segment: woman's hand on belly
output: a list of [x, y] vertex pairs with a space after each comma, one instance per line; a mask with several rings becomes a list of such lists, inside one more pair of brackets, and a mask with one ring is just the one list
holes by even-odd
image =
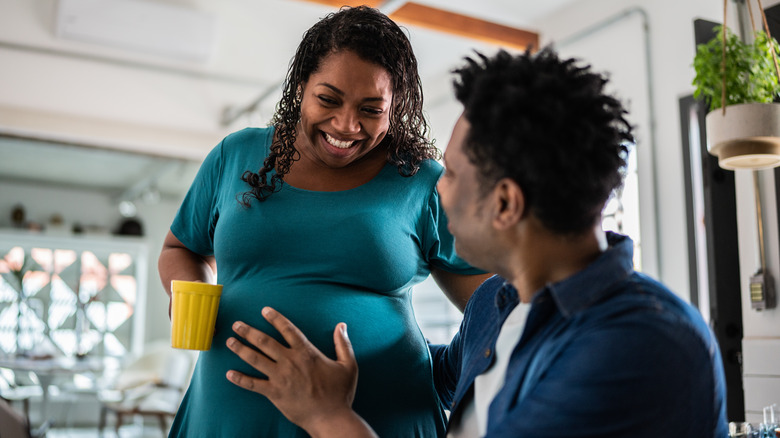
[[291, 421], [304, 429], [311, 435], [317, 437], [342, 436], [370, 437], [375, 435], [370, 428], [352, 409], [357, 383], [358, 368], [352, 346], [346, 332], [346, 324], [338, 323], [333, 334], [337, 360], [331, 360], [309, 342], [302, 332], [286, 318], [269, 307], [265, 307], [262, 312], [263, 317], [279, 332], [290, 347], [286, 347], [265, 333], [241, 322], [233, 323], [233, 330], [245, 341], [258, 349], [260, 353], [231, 336], [226, 343], [228, 347], [245, 362], [268, 377], [268, 379], [255, 378], [234, 370], [227, 371], [227, 379], [238, 386], [265, 396]]

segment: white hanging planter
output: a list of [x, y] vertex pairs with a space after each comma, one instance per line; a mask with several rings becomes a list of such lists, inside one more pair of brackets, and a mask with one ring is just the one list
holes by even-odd
[[731, 170], [738, 169], [765, 169], [780, 166], [780, 103], [750, 103], [726, 106], [725, 116], [722, 109], [712, 110], [706, 117], [706, 130], [709, 153], [718, 157], [720, 167]]

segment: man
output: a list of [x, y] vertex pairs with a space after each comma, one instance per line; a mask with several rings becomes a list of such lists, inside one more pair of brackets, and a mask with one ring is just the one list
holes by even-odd
[[[481, 56], [457, 70], [456, 97], [465, 106], [444, 156], [446, 171], [438, 187], [459, 255], [475, 266], [497, 274], [475, 291], [465, 310], [460, 330], [449, 345], [431, 346], [436, 387], [442, 402], [451, 410], [448, 437], [530, 437], [726, 437], [724, 377], [718, 344], [700, 314], [661, 284], [633, 270], [631, 239], [601, 230], [601, 211], [612, 192], [621, 185], [632, 132], [620, 102], [604, 93], [605, 78], [570, 60], [562, 60], [549, 48], [537, 54]], [[238, 322], [235, 331], [266, 354], [261, 355], [236, 340], [228, 341], [234, 352], [269, 377], [265, 381], [230, 371], [227, 378], [238, 385], [265, 395], [291, 419], [314, 436], [372, 436], [370, 430], [350, 408], [357, 370], [343, 323], [334, 332], [338, 360], [332, 361], [314, 349], [289, 321], [269, 308], [263, 313], [291, 346], [286, 347], [260, 332]]]

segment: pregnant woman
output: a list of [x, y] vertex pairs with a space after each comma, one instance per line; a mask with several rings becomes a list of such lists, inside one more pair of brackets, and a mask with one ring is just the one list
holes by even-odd
[[353, 407], [383, 437], [430, 437], [444, 433], [445, 417], [433, 386], [430, 353], [414, 317], [411, 302], [412, 287], [431, 274], [451, 300], [462, 309], [474, 289], [487, 276], [458, 259], [435, 186], [442, 172], [422, 110], [422, 92], [415, 55], [403, 31], [383, 13], [367, 7], [345, 8], [322, 19], [305, 33], [288, 71], [283, 94], [269, 128], [247, 128], [228, 136], [208, 154], [172, 224], [159, 259], [159, 273], [168, 293], [171, 279], [217, 282], [224, 285], [211, 351], [201, 353], [190, 385], [171, 430], [171, 436], [202, 437], [301, 437], [307, 434], [284, 417], [265, 397], [232, 384], [224, 377], [229, 369], [255, 376], [259, 373], [225, 347], [233, 322], [240, 321], [282, 339], [259, 313], [267, 305], [287, 316], [322, 351], [334, 358], [332, 328], [339, 322], [347, 322], [361, 375]]

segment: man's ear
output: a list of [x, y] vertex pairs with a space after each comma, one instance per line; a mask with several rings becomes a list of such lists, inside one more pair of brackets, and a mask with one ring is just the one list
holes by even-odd
[[493, 223], [496, 228], [501, 229], [507, 229], [516, 225], [525, 216], [525, 201], [523, 192], [516, 182], [508, 178], [503, 178], [496, 183], [493, 190], [493, 194], [495, 201]]

